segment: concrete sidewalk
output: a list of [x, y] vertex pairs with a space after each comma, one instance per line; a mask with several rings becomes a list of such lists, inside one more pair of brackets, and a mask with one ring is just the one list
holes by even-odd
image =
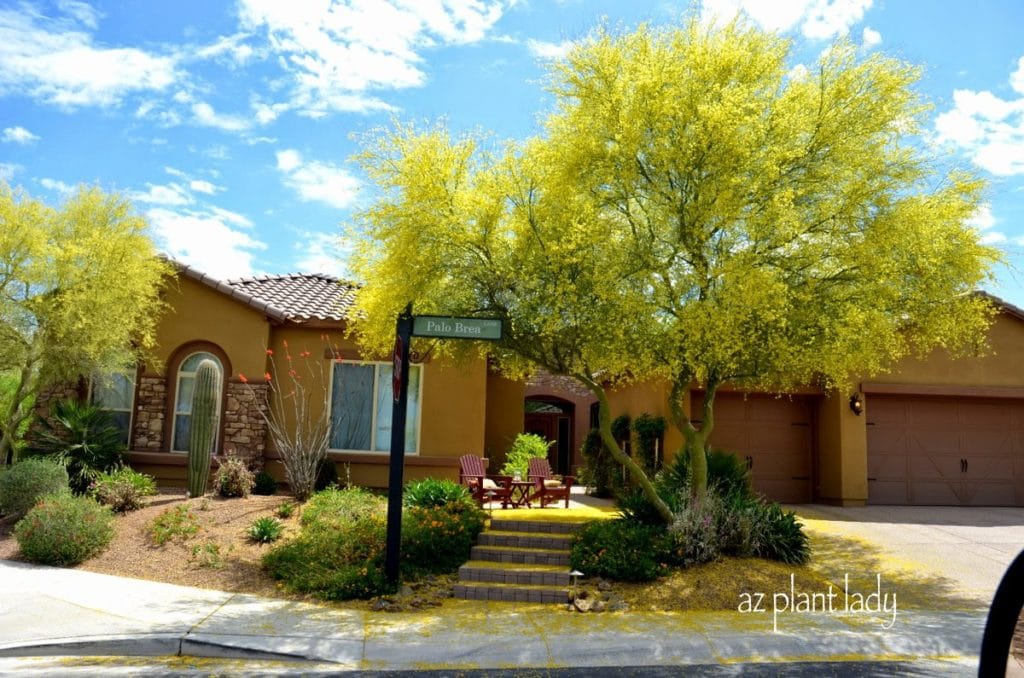
[[412, 613], [374, 613], [192, 588], [85, 572], [0, 561], [0, 656], [187, 656], [327, 662], [336, 670], [469, 669], [479, 668], [722, 665], [751, 662], [810, 661], [928, 661], [928, 666], [943, 666], [942, 673], [970, 675], [975, 669], [985, 618], [984, 610], [951, 612], [899, 611], [891, 629], [888, 615], [817, 612], [779, 614], [774, 633], [770, 594], [765, 613], [636, 613], [574, 614], [554, 606], [449, 601], [441, 609]]

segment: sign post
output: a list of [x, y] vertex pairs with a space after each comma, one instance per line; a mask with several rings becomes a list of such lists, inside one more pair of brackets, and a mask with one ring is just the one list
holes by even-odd
[[410, 343], [412, 336], [457, 339], [490, 340], [501, 340], [503, 326], [501, 319], [428, 316], [413, 317], [411, 303], [397, 319], [395, 345], [393, 355], [393, 403], [389, 473], [385, 568], [385, 576], [390, 584], [397, 585], [399, 579], [402, 505], [408, 389]]
[[398, 318], [396, 325], [396, 339], [394, 352], [393, 401], [390, 456], [389, 461], [389, 480], [385, 564], [385, 575], [389, 583], [396, 585], [399, 579], [401, 526], [407, 404], [410, 342], [412, 334], [413, 321], [410, 304]]

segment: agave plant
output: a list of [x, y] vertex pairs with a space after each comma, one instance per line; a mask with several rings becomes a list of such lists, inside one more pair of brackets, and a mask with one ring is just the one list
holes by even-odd
[[29, 452], [30, 455], [48, 457], [65, 467], [68, 473], [71, 489], [77, 494], [84, 494], [100, 474], [111, 471], [122, 464], [125, 447], [120, 438], [120, 430], [114, 425], [109, 412], [94, 405], [71, 400], [61, 400], [53, 405], [48, 418], [42, 419], [38, 436]]

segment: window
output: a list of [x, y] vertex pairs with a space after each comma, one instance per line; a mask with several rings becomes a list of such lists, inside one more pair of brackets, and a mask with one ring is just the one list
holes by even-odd
[[[392, 379], [393, 368], [391, 363], [346, 363], [333, 363], [331, 387], [331, 428], [330, 449], [335, 450], [377, 452], [390, 451], [392, 408], [393, 404]], [[409, 373], [408, 402], [405, 442], [405, 454], [418, 453], [422, 365], [411, 365]]]
[[91, 403], [109, 412], [114, 425], [119, 429], [121, 442], [127, 446], [131, 446], [130, 435], [135, 385], [135, 370], [124, 370], [92, 378], [90, 399]]
[[[205, 359], [209, 359], [216, 363], [218, 369], [217, 402], [217, 415], [219, 415], [220, 399], [219, 395], [223, 379], [223, 368], [219, 359], [211, 353], [203, 352], [190, 354], [181, 364], [178, 371], [173, 423], [173, 429], [172, 452], [188, 452], [191, 423], [192, 398], [195, 382], [195, 376], [200, 362]], [[214, 449], [217, 449], [215, 440]]]

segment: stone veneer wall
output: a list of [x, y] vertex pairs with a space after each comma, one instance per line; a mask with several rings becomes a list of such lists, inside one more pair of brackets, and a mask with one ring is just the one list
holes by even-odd
[[266, 423], [263, 415], [268, 409], [268, 384], [245, 384], [232, 379], [226, 386], [226, 405], [224, 414], [223, 439], [222, 451], [247, 460], [251, 466], [259, 466], [262, 462], [265, 448], [266, 432]]
[[526, 382], [527, 389], [533, 388], [543, 390], [568, 393], [578, 398], [596, 400], [591, 392], [574, 378], [560, 375], [554, 375], [539, 368]]
[[167, 409], [167, 395], [166, 378], [159, 376], [141, 376], [137, 384], [135, 398], [135, 410], [133, 420], [133, 427], [132, 450], [158, 452], [162, 450], [163, 440], [163, 430]]
[[45, 419], [53, 423], [49, 416], [50, 409], [53, 404], [61, 400], [82, 400], [85, 396], [82, 382], [74, 383], [69, 382], [53, 385], [44, 389], [37, 395], [33, 410], [34, 416], [26, 436], [26, 442], [30, 446], [38, 439], [39, 431], [39, 421]]

